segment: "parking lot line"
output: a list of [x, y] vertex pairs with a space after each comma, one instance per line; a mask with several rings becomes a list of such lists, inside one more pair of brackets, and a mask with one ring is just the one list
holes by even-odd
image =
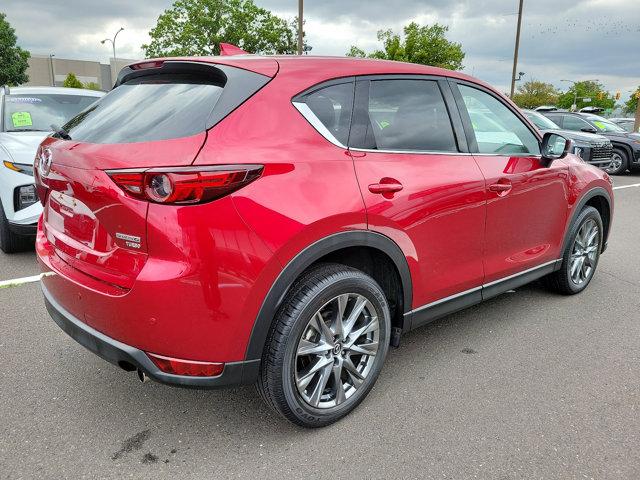
[[40, 281], [43, 276], [47, 276], [54, 275], [54, 272], [47, 272], [38, 275], [13, 279], [2, 281], [0, 281], [0, 289], [7, 288]]
[[636, 187], [640, 187], [640, 183], [635, 183], [637, 184], [624, 185], [613, 187], [613, 191], [614, 190], [629, 188]]

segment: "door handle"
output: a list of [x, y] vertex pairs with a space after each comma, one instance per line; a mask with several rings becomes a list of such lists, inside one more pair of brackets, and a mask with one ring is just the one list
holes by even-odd
[[369, 192], [376, 194], [381, 194], [392, 193], [400, 191], [403, 189], [403, 185], [395, 179], [385, 177], [380, 180], [379, 183], [371, 184], [368, 186]]
[[502, 184], [496, 183], [498, 184], [493, 184], [489, 186], [490, 191], [497, 192], [504, 192], [508, 191], [513, 187], [509, 184]]
[[496, 192], [498, 196], [503, 196], [507, 194], [512, 188], [512, 184], [509, 180], [505, 179], [501, 179], [496, 183], [489, 185], [489, 191]]

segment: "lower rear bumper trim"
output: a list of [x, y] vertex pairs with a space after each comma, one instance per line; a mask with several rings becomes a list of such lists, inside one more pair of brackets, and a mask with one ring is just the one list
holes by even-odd
[[221, 375], [214, 377], [199, 377], [175, 375], [164, 373], [151, 361], [143, 351], [114, 339], [90, 327], [72, 315], [57, 302], [43, 284], [42, 286], [46, 307], [51, 317], [62, 330], [84, 347], [112, 364], [121, 366], [122, 362], [133, 365], [155, 381], [166, 384], [184, 387], [199, 388], [214, 388], [233, 385], [254, 383], [257, 377], [261, 360], [254, 360], [226, 363]]

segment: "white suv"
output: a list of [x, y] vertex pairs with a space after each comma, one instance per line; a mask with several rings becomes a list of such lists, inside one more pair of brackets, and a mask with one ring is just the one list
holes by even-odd
[[33, 164], [38, 145], [52, 130], [53, 126], [60, 127], [73, 117], [96, 101], [104, 92], [72, 88], [52, 87], [0, 87], [0, 249], [7, 253], [18, 251], [28, 246], [36, 231], [37, 222], [42, 209], [37, 197], [33, 183]]

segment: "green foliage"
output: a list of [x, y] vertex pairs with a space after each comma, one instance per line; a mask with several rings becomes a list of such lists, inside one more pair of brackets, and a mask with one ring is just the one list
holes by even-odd
[[159, 16], [156, 26], [149, 33], [152, 42], [141, 46], [147, 58], [171, 56], [218, 55], [220, 42], [233, 44], [250, 53], [273, 54], [295, 53], [297, 49], [297, 33], [295, 21], [289, 22], [254, 4], [252, 0], [176, 0], [173, 5]]
[[[570, 109], [574, 101], [574, 97], [576, 93], [578, 98], [576, 104], [578, 110], [584, 107], [589, 106], [599, 107], [605, 109], [612, 109], [615, 105], [615, 99], [612, 94], [604, 90], [604, 86], [598, 81], [583, 81], [575, 83], [566, 93], [560, 95], [557, 104], [558, 108]], [[591, 99], [591, 102], [583, 102], [585, 97]]]
[[427, 65], [456, 70], [463, 69], [462, 62], [465, 56], [461, 44], [448, 41], [445, 35], [448, 30], [447, 26], [436, 24], [423, 26], [413, 22], [404, 27], [404, 38], [390, 30], [379, 30], [377, 38], [383, 44], [383, 48], [367, 55], [362, 49], [352, 46], [346, 56], [363, 57], [402, 61]]
[[635, 114], [638, 104], [638, 100], [640, 96], [640, 85], [637, 90], [631, 94], [629, 99], [625, 104], [625, 112], [632, 114]]
[[69, 88], [84, 88], [84, 86], [82, 82], [76, 77], [74, 73], [70, 72], [67, 76], [64, 81], [63, 86]]
[[28, 66], [29, 52], [22, 49], [16, 45], [17, 39], [15, 31], [8, 22], [4, 13], [0, 13], [0, 85], [19, 85], [28, 81], [28, 77], [26, 73]]
[[513, 97], [513, 100], [519, 107], [524, 108], [533, 109], [542, 105], [555, 105], [558, 100], [559, 93], [552, 84], [547, 83], [535, 80], [530, 80], [520, 85]]
[[83, 88], [91, 90], [95, 90], [100, 91], [102, 90], [99, 84], [95, 82], [88, 82], [83, 85]]

